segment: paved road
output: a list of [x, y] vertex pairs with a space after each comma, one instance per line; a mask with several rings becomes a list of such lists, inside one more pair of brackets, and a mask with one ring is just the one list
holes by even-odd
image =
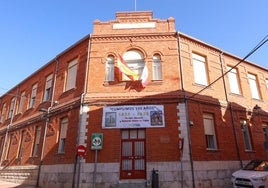
[[0, 188], [35, 188], [35, 186], [29, 185], [25, 185], [16, 183], [6, 182], [0, 180]]

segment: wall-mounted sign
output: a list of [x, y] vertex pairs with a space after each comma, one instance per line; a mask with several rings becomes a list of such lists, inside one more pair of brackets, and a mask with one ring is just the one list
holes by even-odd
[[165, 126], [164, 115], [164, 106], [162, 105], [137, 105], [133, 106], [118, 106], [104, 107], [103, 110], [102, 127], [105, 128], [144, 128], [163, 127]]
[[94, 150], [98, 150], [102, 149], [103, 145], [103, 134], [101, 133], [92, 133], [91, 138], [91, 149]]

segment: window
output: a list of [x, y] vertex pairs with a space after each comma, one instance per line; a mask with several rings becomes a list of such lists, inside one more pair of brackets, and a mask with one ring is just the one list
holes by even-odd
[[36, 126], [35, 133], [35, 137], [33, 151], [32, 156], [37, 156], [38, 155], [38, 151], [40, 142], [41, 130], [41, 126]]
[[2, 155], [4, 152], [5, 136], [1, 136], [3, 137], [0, 137], [0, 160], [2, 156]]
[[268, 90], [268, 79], [266, 79], [266, 86]]
[[5, 159], [9, 159], [10, 158], [9, 154], [10, 156], [10, 152], [12, 145], [13, 139], [16, 139], [13, 137], [15, 137], [13, 133], [11, 134], [10, 134], [9, 138], [9, 142], [7, 143], [9, 143], [7, 152], [5, 158]]
[[243, 136], [245, 148], [245, 150], [252, 150], [251, 140], [250, 136], [249, 127], [246, 121], [247, 120], [242, 120], [241, 123], [241, 128]]
[[77, 61], [79, 60], [75, 59], [71, 61], [68, 66], [68, 70], [67, 74], [66, 83], [65, 91], [67, 91], [71, 89], [75, 88], [76, 84], [77, 68]]
[[[124, 53], [123, 58], [127, 64], [130, 69], [134, 72], [139, 75], [137, 80], [140, 80], [141, 78], [142, 73], [144, 69], [145, 65], [143, 54], [140, 51], [136, 50], [131, 50]], [[123, 74], [121, 79], [127, 81], [131, 79], [127, 76], [128, 75]]]
[[231, 69], [233, 68], [229, 66], [227, 66], [227, 70], [231, 72], [228, 72], [228, 76], [229, 80], [230, 88], [231, 93], [237, 94], [241, 94], [240, 90], [240, 86], [238, 78], [237, 69], [235, 68]]
[[60, 127], [60, 131], [59, 144], [58, 153], [64, 153], [65, 151], [66, 140], [67, 132], [68, 120], [67, 118], [63, 118], [61, 121]]
[[205, 85], [205, 86], [208, 85], [207, 70], [206, 66], [205, 57], [198, 55], [193, 53], [192, 55], [193, 61], [194, 80], [196, 84]]
[[11, 100], [10, 108], [8, 118], [11, 118], [14, 112], [15, 106], [15, 98], [14, 96]]
[[18, 113], [21, 113], [23, 109], [26, 97], [25, 94], [25, 92], [22, 92], [20, 97], [20, 101], [18, 109]]
[[252, 74], [248, 74], [249, 83], [251, 91], [252, 98], [256, 99], [260, 99], [260, 96], [258, 84], [256, 75]]
[[157, 54], [153, 56], [153, 64], [152, 62], [153, 70], [153, 80], [162, 80], [162, 64], [160, 55]]
[[34, 84], [32, 87], [32, 91], [30, 101], [29, 108], [33, 108], [35, 104], [36, 100], [37, 90], [37, 84]]
[[25, 142], [26, 132], [24, 129], [21, 133], [20, 148], [19, 149], [18, 158], [21, 158], [24, 150]]
[[52, 86], [52, 79], [53, 75], [51, 73], [48, 77], [47, 75], [45, 89], [43, 99], [43, 101], [47, 101], [50, 100], [51, 94], [52, 88], [51, 90]]
[[114, 57], [112, 56], [108, 56], [107, 60], [106, 61], [106, 70], [105, 81], [114, 81]]
[[205, 133], [206, 145], [207, 149], [217, 149], [216, 136], [215, 132], [214, 119], [212, 114], [203, 114], [203, 120]]
[[6, 107], [6, 103], [3, 104], [5, 105], [3, 105], [0, 119], [0, 122], [4, 122], [4, 121], [6, 117], [6, 109], [7, 111]]
[[268, 142], [268, 123], [263, 123], [262, 125], [264, 137], [265, 142]]

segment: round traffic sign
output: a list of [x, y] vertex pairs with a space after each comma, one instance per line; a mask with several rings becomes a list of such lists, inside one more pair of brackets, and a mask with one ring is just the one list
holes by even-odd
[[85, 156], [86, 152], [86, 147], [84, 145], [81, 145], [77, 146], [77, 155], [80, 156]]

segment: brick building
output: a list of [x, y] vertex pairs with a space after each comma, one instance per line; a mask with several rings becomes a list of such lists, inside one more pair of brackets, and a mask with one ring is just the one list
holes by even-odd
[[[98, 20], [94, 21], [93, 32], [68, 48], [5, 94], [0, 99], [0, 148], [1, 164], [0, 177], [5, 180], [37, 184], [42, 187], [87, 187], [95, 185], [99, 187], [152, 186], [152, 171], [157, 169], [160, 187], [230, 187], [231, 173], [242, 166], [248, 160], [267, 157], [264, 145], [268, 139], [267, 130], [268, 121], [267, 110], [268, 70], [264, 68], [235, 56], [187, 35], [176, 31], [174, 17], [163, 20], [154, 18], [150, 11], [116, 13], [116, 19], [104, 22]], [[77, 148], [80, 144], [86, 148], [86, 155], [77, 156]], [[219, 77], [218, 81], [211, 85]]]

